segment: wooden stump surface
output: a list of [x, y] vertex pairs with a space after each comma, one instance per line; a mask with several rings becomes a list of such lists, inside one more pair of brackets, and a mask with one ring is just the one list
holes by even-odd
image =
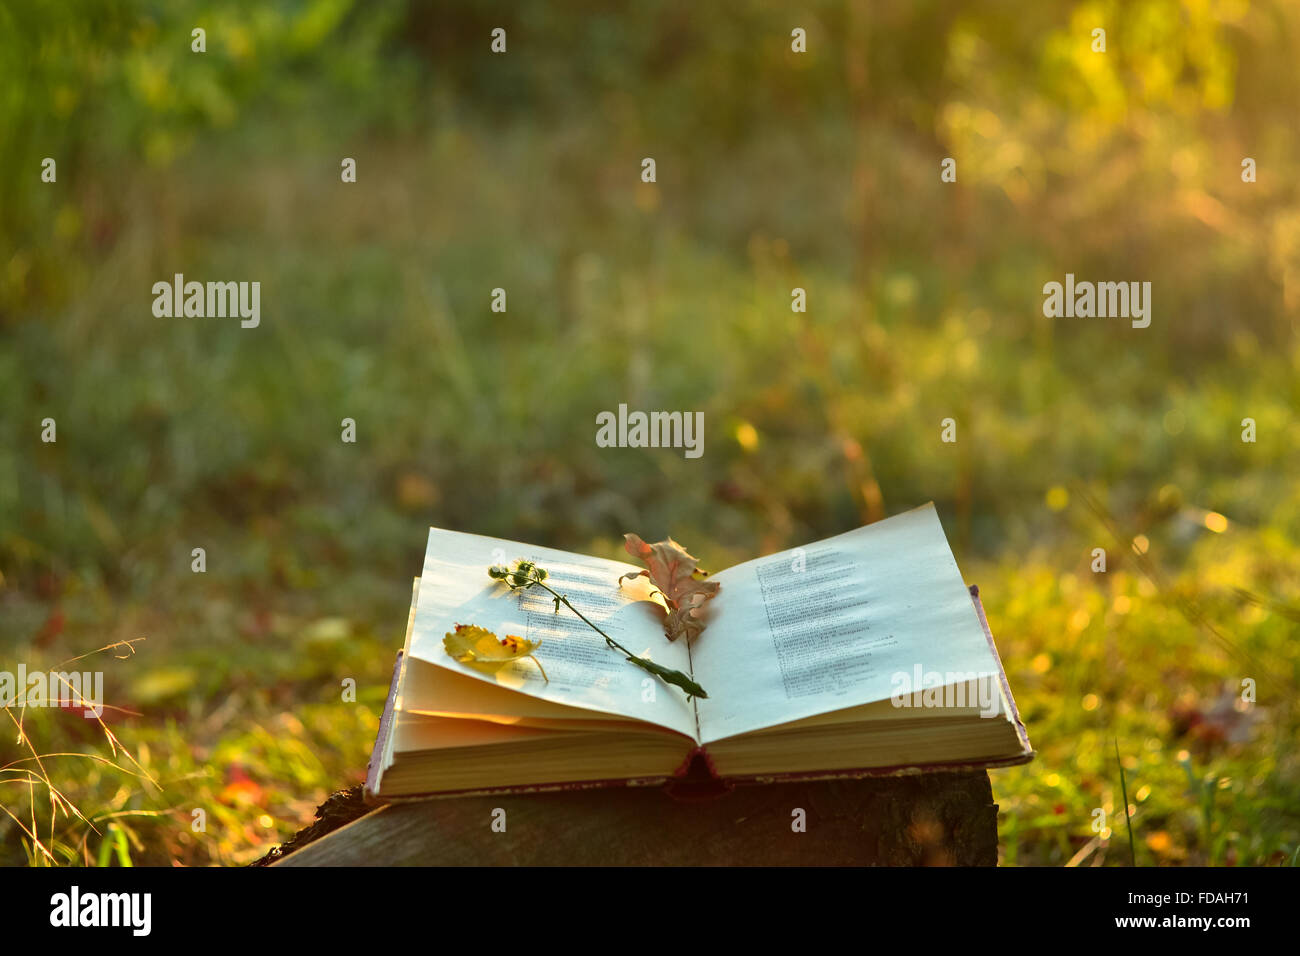
[[[603, 789], [440, 799], [379, 807], [317, 838], [317, 834], [364, 810], [355, 789], [317, 813], [321, 820], [260, 862], [283, 866], [485, 865], [997, 865], [997, 814], [987, 773], [983, 770], [862, 779], [746, 785], [707, 800], [682, 801], [657, 788]], [[806, 812], [806, 832], [792, 831], [796, 807]], [[493, 832], [494, 809], [505, 810], [505, 832]]]

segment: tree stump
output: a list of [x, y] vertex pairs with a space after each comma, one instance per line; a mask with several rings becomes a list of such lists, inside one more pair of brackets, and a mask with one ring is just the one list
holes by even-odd
[[[972, 770], [833, 780], [744, 785], [713, 796], [686, 799], [663, 788], [620, 788], [447, 798], [367, 808], [358, 788], [336, 794], [317, 811], [320, 820], [259, 862], [285, 866], [530, 865], [997, 865], [997, 809], [986, 770]], [[799, 833], [797, 811], [802, 809], [805, 829]]]

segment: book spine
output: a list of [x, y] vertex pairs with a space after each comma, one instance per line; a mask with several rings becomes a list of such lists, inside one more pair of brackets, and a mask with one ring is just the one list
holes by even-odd
[[394, 717], [395, 703], [404, 656], [403, 652], [399, 651], [396, 658], [389, 692], [380, 721], [375, 745], [368, 765], [363, 794], [365, 802], [372, 805], [379, 803], [377, 792], [384, 750], [384, 744], [388, 737]]

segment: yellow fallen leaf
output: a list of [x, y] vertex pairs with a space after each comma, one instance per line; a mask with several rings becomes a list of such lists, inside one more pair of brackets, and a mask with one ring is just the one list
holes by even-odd
[[479, 626], [456, 624], [454, 632], [447, 632], [444, 637], [444, 647], [448, 654], [459, 661], [493, 673], [509, 663], [529, 657], [538, 667], [544, 679], [549, 682], [543, 667], [534, 655], [542, 641], [530, 641], [514, 635], [498, 638], [496, 634]]

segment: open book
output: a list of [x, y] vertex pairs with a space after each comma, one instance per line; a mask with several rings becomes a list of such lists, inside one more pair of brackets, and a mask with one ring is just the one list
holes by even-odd
[[[619, 578], [642, 569], [634, 565], [469, 534], [431, 529], [422, 573], [415, 583], [406, 635], [365, 787], [369, 800], [382, 801], [461, 792], [664, 782], [701, 754], [715, 775], [733, 779], [854, 776], [924, 767], [990, 766], [1025, 762], [1032, 753], [976, 596], [964, 584], [932, 504], [827, 540], [747, 562], [713, 575], [722, 587], [704, 611], [707, 627], [693, 643], [665, 639], [662, 606]], [[635, 667], [569, 610], [536, 588], [515, 593], [487, 576], [488, 567], [521, 556], [548, 569], [550, 585], [628, 650], [691, 676], [709, 695], [697, 699]], [[488, 674], [447, 654], [442, 639], [459, 623], [542, 642], [536, 653], [549, 680], [532, 660], [522, 659]]]

